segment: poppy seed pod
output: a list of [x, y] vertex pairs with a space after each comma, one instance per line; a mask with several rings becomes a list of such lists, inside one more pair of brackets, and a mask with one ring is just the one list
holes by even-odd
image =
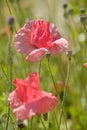
[[84, 24], [87, 23], [87, 14], [81, 14], [80, 17], [80, 22]]
[[8, 25], [13, 25], [15, 20], [16, 19], [12, 16], [9, 16], [7, 20]]

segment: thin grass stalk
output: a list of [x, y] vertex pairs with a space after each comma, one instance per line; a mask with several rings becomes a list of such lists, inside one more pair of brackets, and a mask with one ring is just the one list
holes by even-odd
[[33, 121], [33, 117], [32, 116], [30, 123], [30, 129], [28, 130], [32, 130]]
[[54, 115], [57, 127], [57, 130], [58, 130], [59, 126], [57, 117], [55, 113], [55, 111], [53, 111], [53, 115]]
[[20, 14], [21, 12], [21, 16], [25, 21], [25, 16], [24, 15], [23, 10], [20, 5], [19, 0], [17, 3], [16, 1], [18, 8]]
[[87, 60], [87, 54], [86, 56], [87, 48], [86, 44], [87, 42], [87, 26], [86, 28], [87, 25], [84, 24], [83, 26], [85, 37], [86, 40], [84, 41], [86, 42], [83, 49], [84, 56], [84, 60]]
[[23, 67], [25, 75], [27, 74], [26, 67], [24, 60], [24, 58], [22, 54], [22, 59]]
[[41, 60], [39, 63], [39, 76], [41, 72]]
[[50, 64], [50, 54], [45, 55], [47, 56], [48, 66], [49, 72], [51, 76], [52, 80], [56, 93], [57, 95], [57, 90], [55, 82], [53, 75], [51, 71]]
[[[11, 116], [9, 118], [11, 122], [12, 125], [13, 123], [12, 128], [13, 126], [13, 130], [16, 130], [17, 126], [15, 122]], [[8, 114], [7, 112], [3, 114], [0, 118], [1, 123], [2, 125], [2, 119], [6, 116], [7, 118]], [[2, 128], [3, 128], [3, 127], [2, 126]]]
[[1, 64], [1, 69], [8, 83], [9, 80], [5, 71], [2, 65]]
[[41, 116], [40, 115], [39, 119], [43, 126], [44, 130], [48, 130], [47, 129]]
[[[48, 65], [49, 73], [50, 73], [53, 83], [55, 90], [57, 96], [57, 90], [55, 82], [53, 75], [51, 71], [50, 64], [50, 56], [49, 53], [47, 57]], [[59, 128], [58, 121], [56, 115], [57, 114], [53, 114], [55, 115], [55, 119], [57, 124], [57, 130]]]
[[[61, 104], [61, 112], [60, 112], [60, 117], [59, 117], [59, 127], [58, 130], [60, 130], [61, 120], [62, 120], [62, 115], [63, 115], [63, 107], [64, 107], [65, 97], [66, 97], [66, 89], [67, 89], [67, 85], [69, 80], [69, 75], [70, 75], [70, 58], [68, 63], [67, 76], [66, 76], [66, 83], [65, 83], [65, 87], [64, 87], [64, 94], [63, 94], [63, 99]], [[66, 127], [67, 128], [67, 127]], [[67, 130], [67, 129], [66, 130]]]
[[66, 121], [67, 123], [66, 118], [63, 110], [63, 114], [65, 125], [65, 129], [68, 130], [67, 124]]
[[[8, 51], [8, 58], [9, 72], [9, 88], [8, 95], [12, 90], [12, 59], [11, 46], [12, 39], [13, 33], [11, 32], [8, 39], [8, 49], [7, 47]], [[6, 125], [6, 130], [8, 130], [8, 127], [10, 115], [10, 105], [8, 103], [8, 113]]]

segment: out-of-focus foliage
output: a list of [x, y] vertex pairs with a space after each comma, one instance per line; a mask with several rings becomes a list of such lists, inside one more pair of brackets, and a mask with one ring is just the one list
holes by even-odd
[[[1, 130], [5, 130], [5, 125], [7, 114], [6, 114], [8, 110], [8, 105], [7, 98], [8, 100], [9, 80], [9, 75], [8, 54], [7, 50], [8, 38], [8, 34], [6, 29], [7, 25], [7, 19], [9, 15], [11, 15], [15, 17], [15, 28], [17, 30], [24, 25], [25, 22], [30, 19], [44, 19], [53, 23], [57, 26], [60, 33], [62, 37], [66, 38], [69, 42], [72, 53], [70, 71], [69, 80], [67, 88], [66, 96], [64, 104], [64, 108], [65, 116], [69, 130], [86, 130], [87, 128], [87, 69], [83, 67], [83, 63], [87, 61], [87, 0], [77, 0], [79, 1], [73, 0], [0, 0], [0, 128]], [[39, 63], [29, 63], [25, 60], [24, 56], [19, 54], [15, 51], [13, 43], [14, 37], [15, 33], [16, 35], [15, 29], [14, 31], [12, 42], [12, 61], [13, 59], [12, 71], [13, 75], [12, 76], [13, 79], [17, 77], [24, 78], [31, 72], [34, 71], [38, 71], [39, 67]], [[50, 64], [52, 73], [54, 77], [55, 82], [60, 86], [59, 82], [63, 82], [65, 85], [67, 71], [68, 57], [65, 53], [64, 54], [58, 55], [55, 56], [50, 58]], [[47, 59], [46, 58], [42, 61], [41, 66], [41, 87], [45, 90], [52, 92], [53, 90], [53, 85], [49, 72], [47, 63]], [[48, 130], [55, 130], [57, 129], [55, 121], [49, 113], [49, 120], [44, 122], [48, 126]], [[44, 130], [44, 129], [41, 123], [38, 118], [39, 117], [37, 117], [33, 119], [33, 121], [32, 130]], [[17, 123], [16, 125], [17, 120], [15, 118], [13, 114], [11, 115], [9, 126], [9, 130], [17, 130], [18, 128]], [[60, 98], [59, 101], [59, 111], [57, 111], [57, 117], [59, 117], [61, 102]], [[62, 121], [61, 130], [65, 130], [64, 119]], [[24, 127], [23, 130], [27, 130], [31, 128]], [[6, 1], [8, 1], [9, 7], [7, 5]], [[29, 123], [29, 127], [31, 123], [31, 121], [30, 120]], [[14, 90], [14, 85], [13, 88]]]

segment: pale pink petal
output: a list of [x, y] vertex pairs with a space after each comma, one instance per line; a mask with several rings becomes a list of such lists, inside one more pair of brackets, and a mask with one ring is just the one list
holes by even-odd
[[83, 66], [87, 68], [87, 63], [84, 63]]
[[38, 102], [38, 107], [39, 105], [37, 112], [39, 114], [44, 114], [50, 111], [55, 110], [53, 109], [57, 106], [58, 102], [56, 97], [51, 95], [52, 94], [47, 93], [43, 91], [42, 94], [42, 96], [44, 92], [44, 96], [41, 98], [40, 99]]
[[53, 24], [51, 24], [51, 26], [50, 30], [52, 34], [53, 40], [54, 41], [60, 38], [61, 37], [59, 31], [58, 33], [57, 27]]
[[[28, 33], [30, 32], [24, 33], [26, 32], [22, 33], [24, 32], [20, 33], [16, 34], [15, 38], [14, 39], [14, 45], [17, 51], [20, 53], [28, 54], [29, 53], [36, 48], [30, 44], [29, 37]], [[21, 32], [21, 30], [19, 31], [20, 32]], [[24, 30], [22, 30], [22, 31], [23, 31]]]
[[22, 120], [29, 119], [33, 116], [37, 114], [33, 111], [33, 110], [31, 105], [30, 104], [28, 108], [26, 104], [25, 105], [21, 105], [21, 106], [13, 110], [14, 114], [16, 115], [17, 119]]
[[42, 49], [37, 49], [33, 51], [30, 53], [29, 54], [26, 58], [28, 61], [36, 62], [41, 60], [45, 57], [46, 53], [47, 51], [48, 53], [48, 50], [44, 48], [40, 48]]
[[12, 108], [16, 108], [24, 104], [23, 103], [18, 97], [17, 99], [17, 95], [16, 91], [14, 91], [10, 93], [8, 99], [8, 100], [10, 103], [10, 107]]
[[48, 94], [45, 95], [38, 100], [36, 100], [30, 103], [28, 103], [24, 105], [23, 105], [20, 107], [16, 109], [14, 109], [14, 112], [17, 118], [21, 120], [29, 119], [36, 114], [44, 114], [54, 109], [57, 105], [57, 98], [56, 97], [51, 95], [51, 94], [46, 95]]
[[25, 29], [27, 30], [31, 30], [32, 28], [32, 24], [36, 23], [35, 22], [35, 20], [29, 20], [29, 22], [28, 20], [24, 26]]
[[68, 45], [69, 45], [67, 40], [63, 39], [65, 38], [61, 38], [58, 40], [54, 41], [53, 45], [48, 48], [49, 52], [50, 50], [51, 55], [53, 55], [61, 53], [66, 51], [67, 49], [68, 51]]

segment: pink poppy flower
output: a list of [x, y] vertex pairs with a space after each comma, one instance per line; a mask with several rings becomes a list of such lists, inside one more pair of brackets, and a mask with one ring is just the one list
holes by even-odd
[[87, 63], [84, 63], [83, 66], [87, 68]]
[[19, 30], [14, 39], [14, 45], [16, 49], [19, 53], [22, 53], [27, 55], [26, 59], [29, 61], [35, 62], [38, 61], [42, 60], [45, 56], [48, 51], [51, 55], [53, 55], [64, 52], [65, 51], [68, 49], [68, 41], [63, 38], [61, 38], [59, 32], [58, 33], [57, 29], [54, 24], [52, 24], [49, 22], [42, 20], [31, 20], [28, 22]]
[[16, 90], [15, 90], [9, 94], [8, 101], [10, 102], [10, 106], [13, 110], [13, 111], [18, 119], [21, 120], [29, 119], [33, 116], [37, 114], [44, 114], [52, 110], [56, 107], [58, 102], [57, 103], [57, 99], [56, 96], [52, 96], [52, 94], [50, 93], [48, 93], [40, 89], [40, 82], [39, 75], [35, 72], [31, 74], [24, 80], [16, 78], [13, 82], [16, 87]]

